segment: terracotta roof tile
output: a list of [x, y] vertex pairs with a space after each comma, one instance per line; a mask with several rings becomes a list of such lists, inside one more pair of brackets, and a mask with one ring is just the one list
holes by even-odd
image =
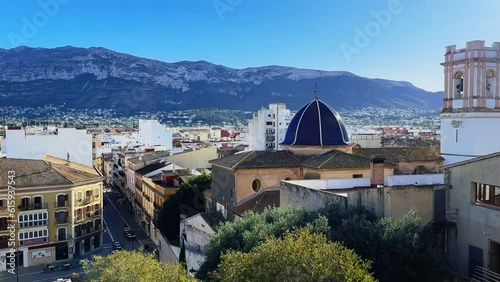
[[258, 213], [262, 212], [265, 208], [270, 207], [280, 207], [280, 189], [267, 189], [260, 192], [250, 196], [242, 201], [233, 209], [233, 213], [241, 216], [243, 214], [248, 211], [252, 211]]
[[404, 162], [421, 161], [425, 161], [444, 160], [440, 154], [440, 147], [436, 146], [430, 147], [398, 147], [376, 148], [353, 148], [352, 153], [356, 155], [367, 157], [371, 157], [373, 155], [381, 155], [385, 157], [387, 161], [395, 163]]
[[103, 179], [92, 167], [71, 163], [67, 165], [65, 164], [61, 164], [61, 159], [51, 157], [44, 160], [12, 159], [8, 158], [0, 158], [0, 172], [5, 175], [0, 175], [0, 188], [6, 188], [8, 185], [7, 171], [15, 171], [15, 188], [66, 185], [76, 184], [85, 181], [99, 181]]

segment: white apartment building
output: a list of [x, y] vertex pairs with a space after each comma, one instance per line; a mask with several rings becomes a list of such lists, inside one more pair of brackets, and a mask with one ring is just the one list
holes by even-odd
[[139, 120], [139, 141], [147, 148], [161, 147], [165, 149], [162, 150], [168, 150], [172, 149], [172, 132], [168, 131], [165, 126], [161, 124], [155, 120]]
[[34, 128], [11, 127], [6, 129], [6, 136], [2, 148], [2, 152], [9, 158], [42, 160], [46, 154], [63, 159], [69, 159], [70, 161], [90, 166], [93, 166], [92, 157], [92, 135], [88, 134], [86, 130], [78, 130], [74, 128], [56, 128], [52, 129]]
[[282, 103], [270, 103], [268, 109], [264, 108], [260, 109], [257, 113], [254, 114], [253, 119], [249, 121], [249, 150], [281, 150], [280, 144], [284, 139], [288, 126], [294, 115], [290, 110], [286, 108], [286, 104]]

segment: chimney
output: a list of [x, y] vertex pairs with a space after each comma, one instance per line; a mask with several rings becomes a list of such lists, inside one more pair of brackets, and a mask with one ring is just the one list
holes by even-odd
[[383, 185], [384, 183], [384, 163], [385, 159], [383, 156], [379, 155], [375, 155], [371, 157], [370, 171], [371, 173], [371, 184], [374, 185]]
[[69, 165], [70, 161], [70, 155], [68, 151], [67, 153], [67, 165]]

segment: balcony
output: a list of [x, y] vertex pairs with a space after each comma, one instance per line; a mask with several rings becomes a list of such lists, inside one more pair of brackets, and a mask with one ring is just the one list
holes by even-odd
[[77, 199], [77, 201], [76, 201], [78, 206], [83, 206], [89, 204], [94, 201], [98, 199], [100, 197], [96, 197], [88, 196], [84, 198]]
[[20, 246], [26, 246], [42, 244], [48, 242], [48, 238], [46, 237], [42, 237], [44, 238], [38, 238], [30, 239], [20, 240]]
[[54, 204], [54, 208], [57, 209], [64, 208], [68, 208], [69, 206], [69, 201], [58, 201], [60, 202], [55, 202]]
[[55, 219], [55, 223], [56, 225], [61, 224], [68, 224], [69, 222], [69, 218], [67, 217], [65, 218], [57, 218]]
[[150, 202], [151, 200], [151, 198], [147, 195], [143, 195], [143, 197], [146, 201]]
[[77, 230], [75, 234], [75, 238], [77, 238], [91, 234], [95, 232], [97, 232], [101, 231], [101, 230], [100, 226], [95, 226], [97, 227], [92, 227], [79, 230]]
[[60, 236], [62, 237], [56, 236], [55, 241], [57, 242], [66, 241], [68, 240], [68, 236]]
[[44, 209], [48, 209], [48, 203], [46, 202], [42, 203], [37, 203], [23, 204], [18, 206], [19, 211], [26, 211]]

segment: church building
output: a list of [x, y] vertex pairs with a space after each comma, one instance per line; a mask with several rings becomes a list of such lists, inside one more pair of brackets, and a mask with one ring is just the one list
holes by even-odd
[[390, 162], [377, 161], [378, 165], [374, 165], [371, 158], [359, 155], [351, 154], [352, 148], [355, 144], [350, 142], [345, 126], [339, 114], [331, 107], [319, 99], [316, 92], [315, 98], [300, 109], [291, 121], [281, 146], [285, 150], [279, 151], [251, 151], [211, 161], [212, 165], [212, 201], [213, 208], [222, 211], [228, 219], [233, 219], [233, 209], [238, 203], [262, 190], [279, 187], [282, 180], [327, 179], [354, 178], [372, 177], [374, 166], [378, 168], [378, 177], [372, 185], [383, 184], [384, 175], [393, 175], [395, 164]]

